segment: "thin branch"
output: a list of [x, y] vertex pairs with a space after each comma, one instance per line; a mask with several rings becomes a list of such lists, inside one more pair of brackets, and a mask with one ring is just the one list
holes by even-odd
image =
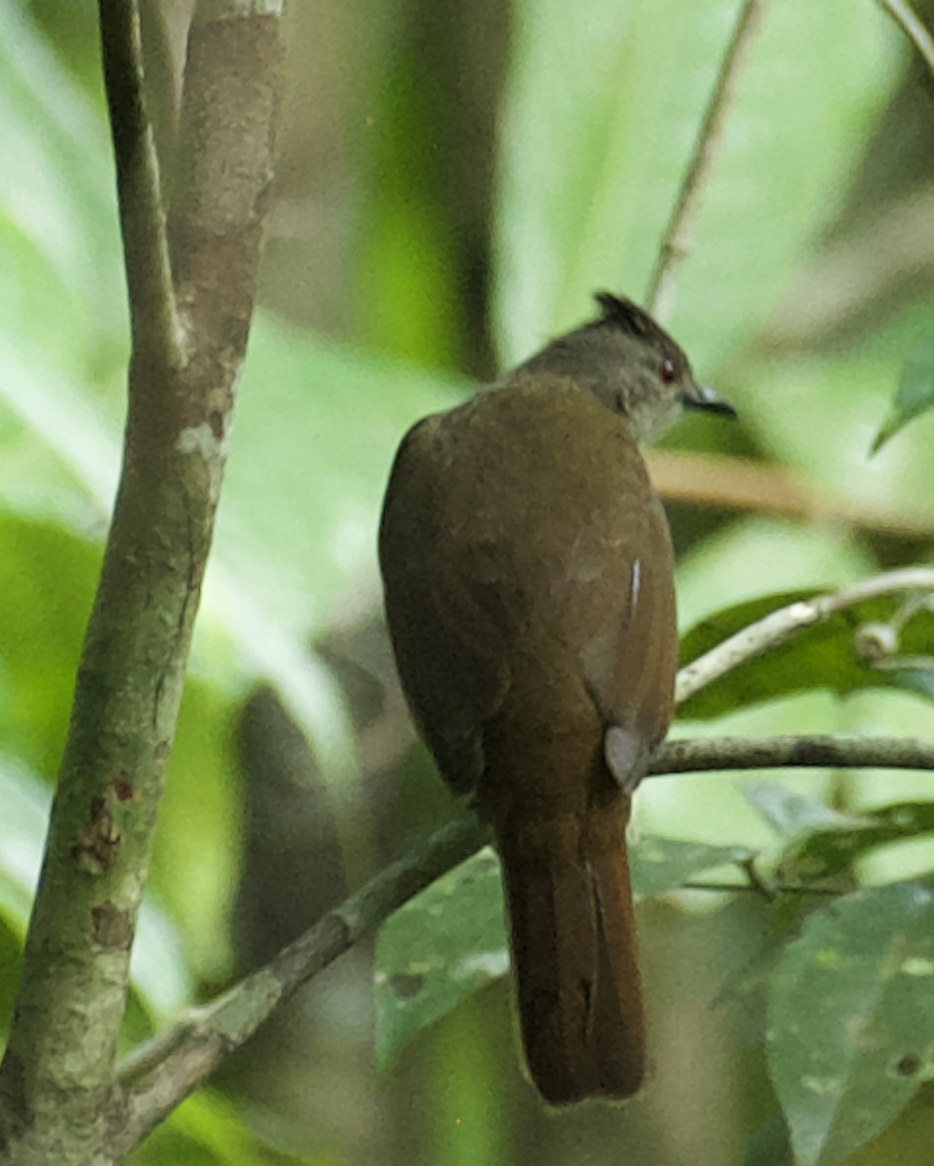
[[652, 314], [664, 321], [671, 311], [675, 282], [687, 253], [703, 195], [721, 139], [727, 115], [734, 98], [738, 78], [767, 6], [767, 0], [744, 0], [725, 53], [699, 133], [693, 154], [660, 246], [658, 258], [645, 296], [645, 305]]
[[745, 770], [767, 768], [841, 767], [848, 768], [884, 768], [934, 770], [934, 740], [915, 738], [875, 738], [845, 735], [807, 737], [790, 736], [702, 739], [666, 742], [656, 752], [649, 770], [650, 777], [717, 770]]
[[126, 0], [99, 0], [103, 68], [114, 150], [130, 310], [133, 351], [137, 353], [152, 352], [170, 360], [170, 367], [179, 368], [184, 362], [184, 350], [172, 283], [158, 161], [152, 127], [146, 109], [143, 91], [143, 67], [139, 12], [135, 3]]
[[130, 1149], [209, 1075], [236, 1048], [240, 1046], [301, 985], [378, 927], [391, 913], [491, 840], [488, 829], [470, 812], [435, 833], [415, 851], [389, 866], [260, 970], [251, 975], [208, 1007], [193, 1010], [187, 1019], [169, 1033], [138, 1049], [121, 1067], [120, 1078], [127, 1087], [130, 1104], [130, 1122], [121, 1137]]
[[934, 40], [922, 22], [904, 0], [878, 0], [879, 4], [902, 30], [912, 43], [927, 65], [928, 69], [934, 74]]
[[910, 568], [877, 576], [824, 596], [796, 602], [769, 615], [732, 636], [681, 670], [676, 684], [676, 703], [682, 703], [711, 683], [746, 661], [771, 648], [779, 646], [806, 629], [829, 618], [840, 611], [872, 598], [904, 591], [934, 591], [934, 568]]

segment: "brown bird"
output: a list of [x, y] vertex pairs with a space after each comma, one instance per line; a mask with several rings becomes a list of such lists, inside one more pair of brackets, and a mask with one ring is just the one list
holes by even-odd
[[590, 1097], [624, 1098], [638, 1090], [644, 1075], [645, 1033], [625, 835], [631, 797], [671, 720], [678, 649], [671, 540], [663, 507], [651, 487], [637, 443], [657, 435], [687, 407], [732, 415], [731, 407], [695, 381], [682, 349], [635, 303], [603, 293], [600, 318], [550, 343], [544, 350], [460, 407], [423, 419], [405, 436], [395, 460], [382, 514], [379, 546], [388, 622], [402, 684], [421, 731], [453, 793], [472, 796], [479, 812], [491, 823], [503, 864], [523, 1042], [531, 1076], [546, 1101], [561, 1105]]

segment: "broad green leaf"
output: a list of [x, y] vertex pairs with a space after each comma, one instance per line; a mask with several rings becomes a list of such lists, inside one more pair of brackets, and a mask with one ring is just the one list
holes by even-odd
[[926, 1079], [934, 1075], [934, 894], [925, 881], [860, 890], [835, 901], [834, 905], [809, 916], [800, 938], [789, 944], [770, 981], [767, 1042], [771, 1075], [788, 1123], [799, 1166], [835, 1166], [888, 1125]]
[[[899, 597], [884, 597], [864, 602], [803, 631], [784, 644], [742, 664], [679, 706], [678, 716], [685, 719], [703, 719], [719, 716], [737, 709], [811, 689], [828, 689], [841, 695], [865, 688], [900, 688], [928, 695], [911, 672], [872, 668], [857, 652], [853, 638], [859, 626], [871, 622], [884, 623], [891, 619], [901, 601]], [[688, 664], [730, 636], [772, 612], [795, 601], [813, 597], [814, 591], [780, 594], [749, 601], [717, 613], [696, 625], [682, 638], [681, 655], [683, 664]], [[920, 612], [902, 629], [899, 653], [908, 656], [934, 655], [934, 612]]]
[[907, 361], [901, 375], [901, 380], [892, 405], [890, 415], [873, 441], [872, 452], [876, 452], [906, 424], [928, 412], [934, 405], [934, 335], [928, 335], [921, 340]]
[[397, 447], [407, 429], [425, 414], [454, 405], [465, 387], [463, 382], [288, 328], [261, 314], [256, 317], [239, 394], [233, 442], [218, 519], [215, 552], [217, 564], [256, 600], [266, 604], [275, 595], [277, 622], [295, 636], [307, 635], [347, 599], [348, 588], [369, 573], [375, 595], [376, 533], [382, 497]]
[[[510, 966], [499, 861], [492, 848], [485, 849], [436, 882], [391, 916], [380, 930], [376, 948], [375, 971], [377, 1013], [376, 1063], [386, 1069], [418, 1032], [456, 1007], [464, 998], [504, 975]], [[752, 852], [740, 847], [716, 847], [646, 836], [630, 852], [634, 898], [643, 899], [679, 888], [695, 876], [749, 858]]]

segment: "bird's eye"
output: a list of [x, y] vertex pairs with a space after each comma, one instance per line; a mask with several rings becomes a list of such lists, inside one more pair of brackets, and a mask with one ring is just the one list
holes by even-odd
[[677, 378], [677, 373], [673, 361], [665, 359], [661, 364], [659, 368], [659, 377], [664, 384], [672, 384]]

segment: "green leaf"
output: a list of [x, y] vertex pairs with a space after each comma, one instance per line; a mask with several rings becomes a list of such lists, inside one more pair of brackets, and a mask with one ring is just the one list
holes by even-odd
[[787, 860], [802, 870], [820, 873], [821, 877], [829, 877], [851, 870], [856, 859], [871, 849], [896, 842], [915, 838], [922, 834], [934, 832], [934, 803], [928, 802], [892, 804], [859, 819], [857, 826], [842, 830], [838, 827], [827, 830], [819, 828], [802, 840]]
[[730, 864], [740, 864], [754, 857], [755, 852], [743, 847], [715, 846], [646, 835], [630, 851], [631, 875], [634, 898], [639, 901], [680, 888], [699, 875]]
[[771, 978], [769, 996], [768, 1054], [771, 1074], [790, 1129], [796, 1160], [802, 1166], [836, 1166], [889, 1124], [934, 1070], [934, 894], [925, 881], [858, 890], [810, 916], [799, 939], [789, 944]]
[[[510, 966], [499, 861], [492, 848], [485, 849], [436, 882], [390, 917], [380, 930], [376, 949], [375, 972], [377, 1014], [376, 1061], [381, 1070], [391, 1065], [401, 1051], [422, 1029], [454, 1009], [464, 998], [506, 974]], [[753, 853], [741, 847], [717, 847], [646, 836], [631, 851], [633, 894], [638, 900], [679, 888], [698, 874], [749, 858]]]
[[743, 1166], [794, 1166], [787, 1127], [781, 1113], [776, 1113], [755, 1129], [749, 1139]]
[[875, 453], [895, 434], [909, 422], [921, 416], [934, 406], [934, 334], [923, 337], [905, 364], [898, 389], [888, 418], [873, 441], [871, 452]]
[[769, 824], [780, 833], [789, 837], [812, 834], [818, 832], [852, 832], [872, 825], [872, 818], [841, 813], [832, 809], [819, 799], [806, 796], [791, 790], [778, 782], [742, 782], [740, 788], [744, 796]]
[[[704, 719], [716, 717], [735, 710], [813, 689], [827, 689], [842, 695], [866, 688], [897, 688], [928, 696], [912, 672], [873, 668], [855, 651], [854, 634], [866, 622], [888, 623], [903, 600], [899, 596], [871, 599], [806, 629], [787, 642], [745, 662], [680, 705], [677, 713], [680, 719]], [[749, 601], [721, 611], [696, 625], [681, 639], [681, 664], [691, 663], [728, 637], [783, 606], [814, 596], [813, 590], [774, 595]], [[899, 649], [905, 655], [934, 655], [934, 613], [923, 611], [914, 616], [900, 634]]]
[[388, 1068], [408, 1042], [423, 1028], [447, 1013], [468, 995], [504, 975], [509, 966], [499, 862], [492, 849], [486, 848], [453, 870], [392, 915], [380, 931], [376, 947], [375, 966], [377, 1017], [375, 1057], [378, 1068]]

